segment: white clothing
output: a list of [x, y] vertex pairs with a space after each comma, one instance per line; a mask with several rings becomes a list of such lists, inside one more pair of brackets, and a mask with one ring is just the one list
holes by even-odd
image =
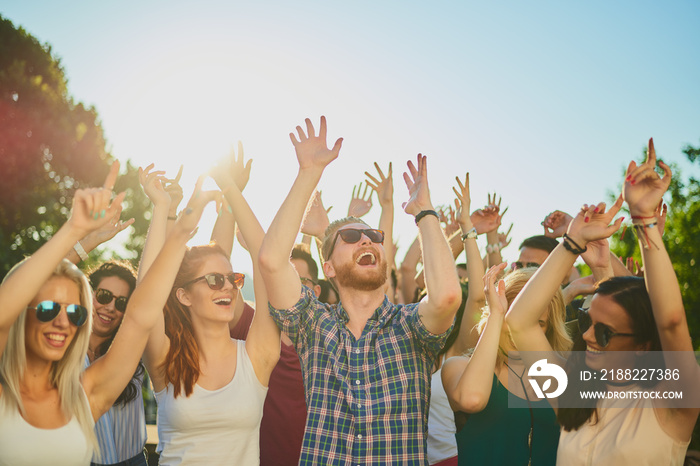
[[[93, 452], [93, 447], [86, 438], [75, 416], [64, 426], [54, 429], [45, 429], [32, 426], [23, 418], [18, 409], [11, 412], [4, 411], [0, 416], [0, 466], [35, 465], [69, 466], [84, 465], [89, 465]], [[82, 397], [87, 405], [87, 397]]]
[[601, 466], [627, 464], [638, 466], [679, 466], [683, 464], [686, 451], [690, 441], [680, 442], [670, 437], [661, 427], [656, 416], [651, 399], [605, 399], [598, 402], [598, 422], [592, 425], [589, 420], [577, 430], [568, 432], [562, 429], [557, 454], [557, 465], [576, 466]]
[[443, 460], [457, 456], [458, 452], [456, 438], [455, 436], [456, 432], [454, 413], [451, 408], [441, 380], [441, 368], [432, 375], [431, 384], [431, 395], [428, 422], [427, 455], [429, 464], [434, 464]]
[[259, 464], [259, 431], [265, 397], [268, 389], [259, 382], [245, 348], [245, 341], [235, 340], [237, 344], [237, 366], [232, 380], [222, 388], [213, 391], [207, 390], [195, 384], [192, 394], [187, 398], [182, 391], [177, 398], [173, 398], [173, 388], [170, 384], [164, 389], [154, 394], [158, 404], [158, 424], [160, 465], [196, 464], [233, 464], [245, 466]]

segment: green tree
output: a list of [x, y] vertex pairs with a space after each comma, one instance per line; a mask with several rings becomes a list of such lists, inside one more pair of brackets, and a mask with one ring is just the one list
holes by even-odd
[[[8, 20], [0, 16], [0, 171], [3, 181], [0, 185], [0, 276], [4, 276], [10, 267], [27, 255], [37, 250], [66, 221], [74, 190], [81, 187], [100, 186], [113, 159], [105, 149], [104, 135], [96, 110], [75, 102], [68, 92], [65, 74], [59, 59], [52, 52], [50, 45], [41, 43], [22, 28], [17, 28]], [[136, 170], [127, 163], [126, 173], [121, 176], [115, 189], [129, 191], [122, 218], [136, 218], [132, 239], [128, 245], [132, 256], [138, 256], [147, 226], [147, 220], [144, 215], [148, 202], [139, 186]]]

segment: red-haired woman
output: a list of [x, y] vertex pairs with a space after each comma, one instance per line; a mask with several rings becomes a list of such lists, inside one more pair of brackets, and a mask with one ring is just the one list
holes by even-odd
[[[144, 358], [158, 401], [158, 415], [160, 464], [231, 464], [257, 464], [259, 460], [259, 428], [269, 377], [280, 355], [280, 334], [267, 309], [267, 297], [262, 279], [258, 278], [257, 256], [264, 232], [232, 179], [222, 179], [218, 173], [217, 178], [235, 215], [253, 260], [255, 299], [258, 307], [246, 341], [232, 340], [229, 335], [229, 323], [234, 317], [234, 306], [243, 282], [243, 275], [233, 271], [228, 255], [216, 244], [187, 248], [185, 244], [189, 237], [174, 237], [171, 233], [144, 278], [151, 292], [143, 301], [133, 305], [165, 308], [164, 317], [150, 335]], [[180, 216], [188, 216], [186, 209]]]

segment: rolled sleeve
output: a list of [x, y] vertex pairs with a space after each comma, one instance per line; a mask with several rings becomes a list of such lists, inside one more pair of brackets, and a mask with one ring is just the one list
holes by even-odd
[[444, 346], [446, 341], [454, 326], [454, 320], [449, 328], [444, 332], [440, 334], [431, 333], [425, 326], [422, 321], [418, 312], [419, 303], [415, 303], [406, 306], [405, 310], [407, 321], [414, 334], [414, 337], [418, 340], [420, 344], [428, 354], [431, 359], [435, 359], [440, 351]]
[[268, 303], [270, 314], [274, 321], [281, 331], [285, 333], [294, 342], [295, 346], [300, 335], [313, 324], [313, 320], [317, 313], [315, 311], [317, 301], [313, 292], [307, 287], [303, 285], [300, 298], [295, 305], [287, 309], [277, 309]]

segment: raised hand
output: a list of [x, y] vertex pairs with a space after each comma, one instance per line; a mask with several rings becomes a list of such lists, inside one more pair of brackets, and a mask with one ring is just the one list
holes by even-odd
[[622, 193], [623, 198], [628, 205], [632, 218], [650, 219], [649, 224], [654, 217], [657, 207], [662, 200], [663, 195], [670, 185], [672, 174], [670, 168], [659, 159], [658, 164], [664, 171], [663, 178], [658, 175], [655, 170], [657, 162], [653, 139], [649, 138], [646, 162], [638, 166], [633, 160], [628, 167]]
[[619, 229], [624, 217], [620, 217], [611, 224], [615, 215], [618, 213], [622, 204], [622, 197], [619, 197], [610, 209], [606, 211], [606, 206], [605, 202], [594, 205], [584, 204], [576, 216], [569, 225], [567, 233], [576, 243], [583, 247], [586, 243], [600, 239], [607, 238]]
[[600, 269], [610, 267], [610, 255], [609, 244], [607, 238], [600, 239], [588, 242], [587, 247], [587, 251], [581, 254], [581, 257], [588, 266], [592, 269]]
[[122, 210], [122, 206], [118, 205], [112, 216], [107, 221], [103, 226], [88, 234], [81, 242], [86, 247], [92, 250], [98, 245], [110, 240], [119, 233], [134, 223], [135, 219], [133, 218], [126, 221], [121, 221], [120, 217]]
[[420, 154], [417, 155], [417, 167], [409, 160], [407, 164], [409, 172], [404, 172], [403, 176], [409, 192], [409, 200], [401, 205], [405, 212], [414, 216], [424, 210], [433, 210], [429, 191], [427, 173], [427, 157]]
[[368, 213], [372, 206], [372, 201], [371, 199], [373, 191], [369, 191], [369, 184], [364, 184], [364, 191], [360, 194], [362, 190], [362, 182], [358, 185], [353, 187], [352, 196], [348, 210], [348, 216], [361, 217]]
[[504, 233], [498, 232], [498, 238], [500, 249], [501, 250], [506, 247], [510, 244], [512, 239], [509, 236], [513, 227], [513, 223], [512, 222], [509, 228], [506, 233]]
[[459, 177], [455, 177], [458, 186], [452, 188], [456, 196], [455, 202], [456, 212], [457, 210], [456, 217], [460, 226], [465, 233], [472, 228], [473, 224], [470, 217], [470, 202], [471, 204], [469, 181], [469, 173], [466, 173], [464, 182], [463, 184]]
[[377, 193], [377, 197], [381, 207], [384, 207], [393, 204], [393, 179], [392, 162], [389, 163], [388, 172], [386, 176], [375, 161], [373, 162], [379, 176], [379, 179], [365, 170], [365, 174], [367, 177], [366, 183]]
[[197, 225], [201, 217], [204, 208], [209, 202], [213, 201], [220, 202], [222, 197], [221, 192], [217, 190], [207, 191], [202, 191], [201, 188], [206, 176], [202, 175], [197, 180], [194, 191], [187, 205], [180, 214], [175, 224], [175, 228], [191, 236], [196, 232]]
[[478, 234], [487, 233], [495, 230], [501, 225], [502, 215], [496, 209], [487, 207], [483, 209], [479, 209], [473, 212], [470, 217], [473, 225], [476, 229]]
[[175, 216], [177, 212], [177, 209], [184, 196], [183, 190], [179, 183], [181, 177], [183, 172], [183, 165], [181, 165], [175, 178], [173, 179], [166, 179], [163, 187], [165, 191], [170, 197], [170, 215]]
[[335, 143], [332, 149], [328, 149], [326, 140], [327, 126], [325, 116], [321, 116], [320, 121], [319, 134], [315, 136], [315, 129], [310, 119], [305, 119], [307, 129], [306, 134], [301, 126], [297, 126], [298, 139], [294, 133], [290, 133], [290, 138], [294, 146], [299, 164], [300, 169], [310, 169], [308, 168], [324, 169], [327, 165], [338, 157], [343, 139], [339, 138]]
[[442, 207], [438, 210], [438, 213], [440, 222], [444, 224], [444, 228], [445, 236], [449, 238], [453, 234], [460, 229], [460, 225], [457, 220], [455, 208], [454, 210], [451, 205], [446, 208]]
[[171, 203], [171, 198], [162, 185], [168, 180], [164, 177], [165, 171], [151, 171], [154, 167], [153, 163], [144, 168], [139, 168], [138, 173], [139, 181], [145, 193], [154, 205], [162, 205], [169, 206]]
[[555, 211], [547, 215], [541, 224], [544, 228], [544, 235], [551, 238], [557, 238], [562, 237], [567, 230], [569, 223], [574, 219], [568, 214], [558, 210]]
[[632, 275], [639, 277], [644, 277], [644, 272], [638, 261], [632, 257], [627, 257], [625, 263], [626, 267]]
[[485, 273], [483, 278], [484, 286], [484, 290], [488, 307], [491, 314], [495, 316], [504, 317], [508, 309], [508, 304], [505, 293], [505, 283], [503, 279], [498, 280], [498, 286], [496, 286], [496, 280], [501, 276], [507, 265], [505, 262], [492, 267]]
[[241, 192], [245, 188], [249, 180], [252, 163], [252, 158], [245, 162], [244, 157], [244, 153], [242, 144], [239, 140], [238, 145], [238, 155], [236, 155], [235, 150], [231, 149], [229, 155], [220, 160], [216, 165], [209, 173], [214, 179], [221, 191], [225, 191], [234, 183]]
[[112, 165], [109, 173], [106, 178], [102, 188], [96, 188], [80, 189], [76, 190], [73, 200], [72, 209], [67, 224], [75, 230], [79, 237], [83, 238], [88, 234], [102, 227], [112, 219], [118, 209], [121, 210], [121, 204], [125, 196], [124, 192], [120, 193], [111, 201], [112, 191], [118, 175], [119, 167], [119, 162], [115, 161]]
[[332, 208], [332, 206], [326, 209], [323, 205], [320, 191], [315, 191], [310, 201], [304, 218], [301, 225], [301, 233], [321, 239], [322, 239], [325, 231], [329, 224], [329, 219], [328, 214]]

